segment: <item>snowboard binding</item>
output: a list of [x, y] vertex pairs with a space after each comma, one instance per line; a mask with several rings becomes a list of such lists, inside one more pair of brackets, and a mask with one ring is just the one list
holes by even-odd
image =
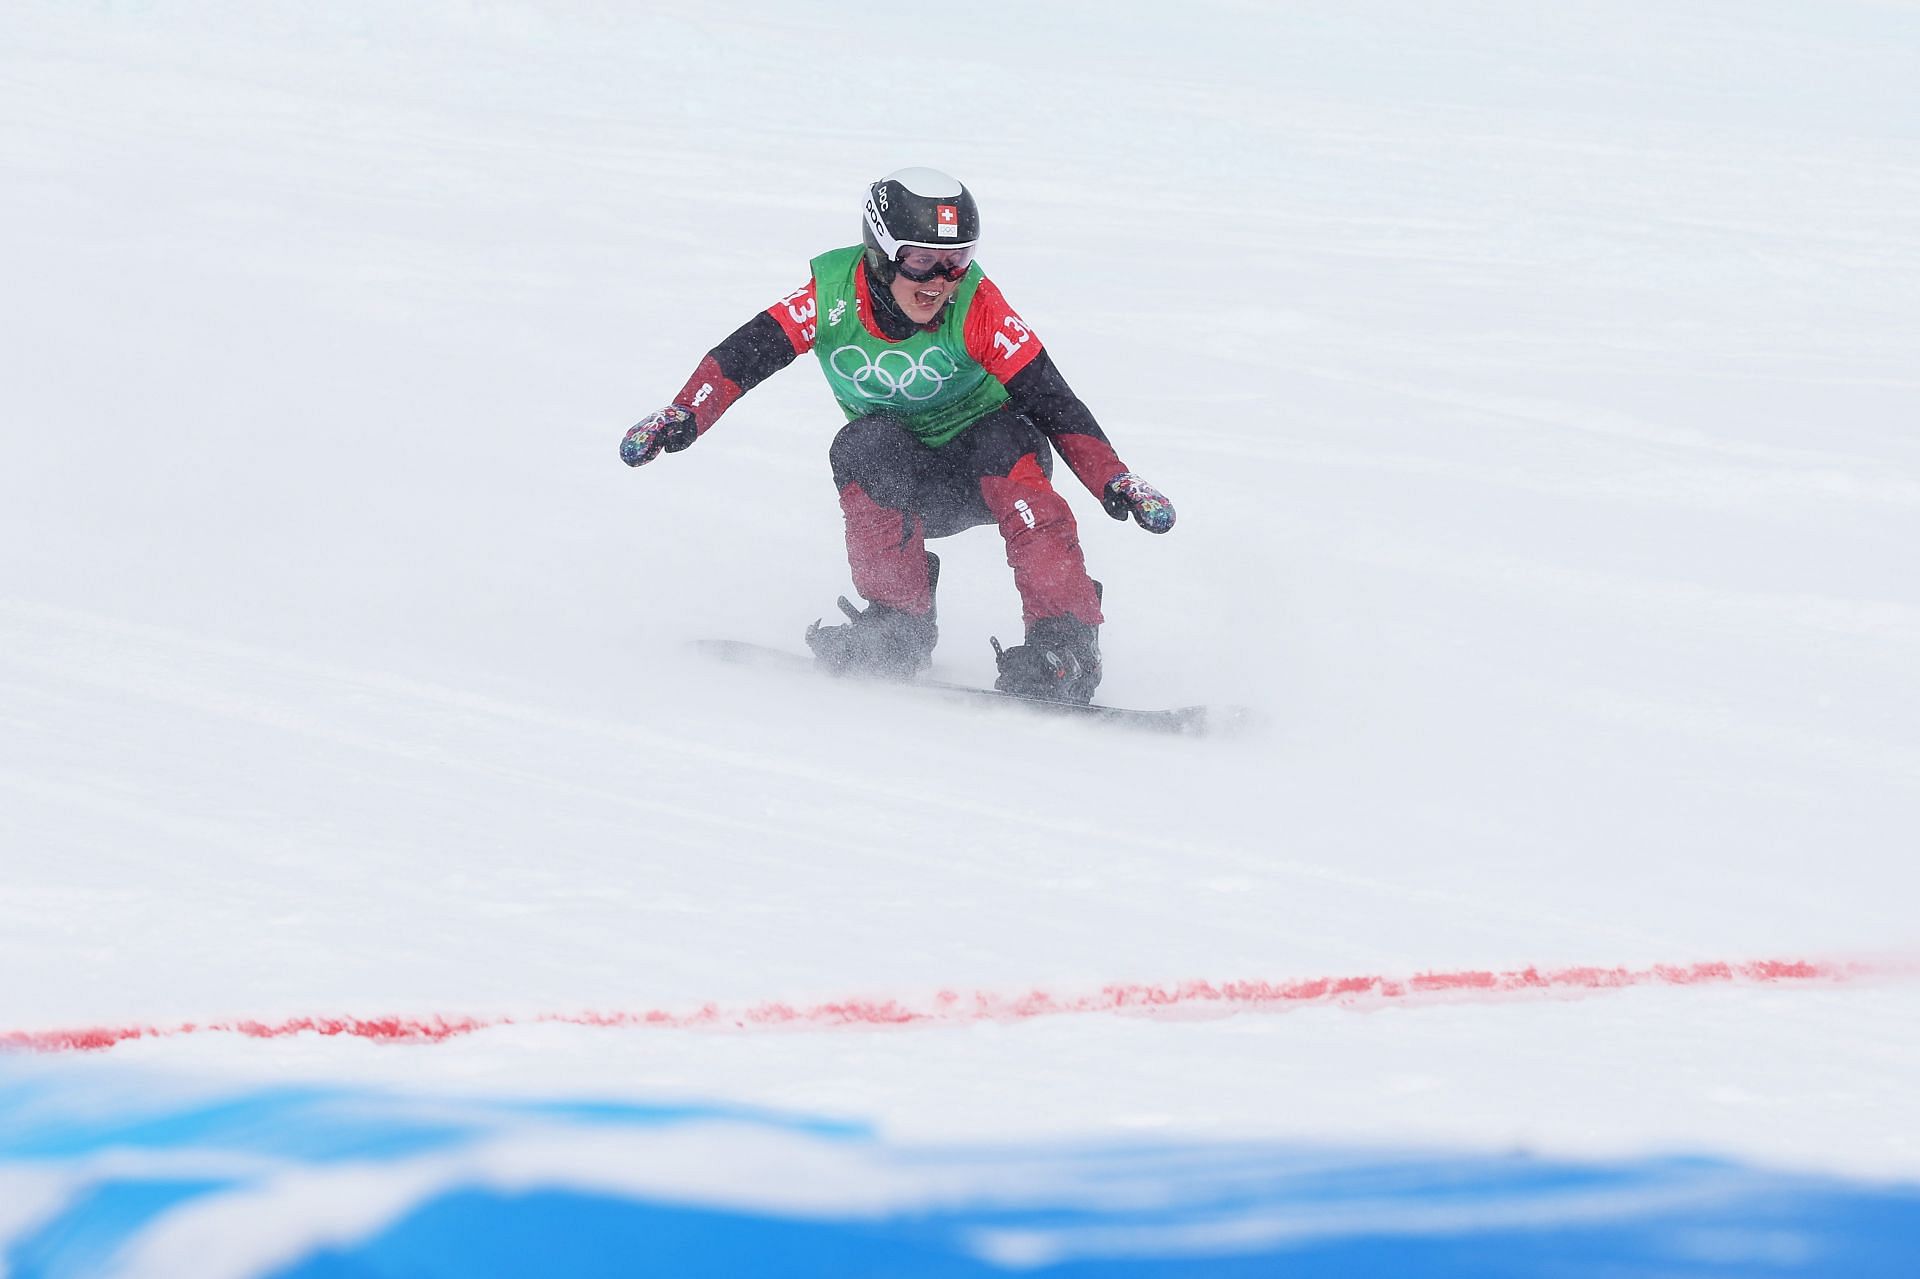
[[1102, 675], [1096, 628], [1070, 614], [1037, 620], [1027, 627], [1025, 643], [1004, 650], [997, 638], [991, 640], [999, 673], [994, 686], [997, 691], [1021, 697], [1086, 705], [1091, 702]]
[[[831, 674], [910, 680], [929, 667], [938, 636], [936, 609], [931, 606], [925, 615], [915, 615], [875, 601], [862, 610], [841, 595], [836, 603], [848, 620], [843, 624], [827, 626], [817, 619], [806, 631], [806, 641], [819, 666]], [[930, 595], [937, 587], [939, 572], [938, 556], [927, 552]]]

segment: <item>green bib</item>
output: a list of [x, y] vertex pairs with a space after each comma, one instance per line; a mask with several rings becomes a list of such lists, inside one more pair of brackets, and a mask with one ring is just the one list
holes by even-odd
[[829, 252], [812, 260], [818, 324], [814, 347], [832, 392], [849, 421], [881, 410], [899, 417], [919, 440], [934, 448], [949, 442], [982, 416], [1008, 401], [1005, 388], [966, 352], [965, 320], [983, 275], [977, 263], [969, 267], [935, 331], [918, 330], [904, 341], [891, 342], [871, 334], [859, 313], [855, 280], [864, 249], [855, 246]]

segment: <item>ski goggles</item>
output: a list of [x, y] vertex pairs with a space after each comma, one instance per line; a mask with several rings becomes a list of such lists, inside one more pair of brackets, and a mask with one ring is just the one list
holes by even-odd
[[973, 247], [933, 248], [908, 245], [901, 248], [896, 256], [895, 265], [900, 275], [915, 283], [925, 283], [939, 277], [952, 281], [962, 279], [973, 259]]

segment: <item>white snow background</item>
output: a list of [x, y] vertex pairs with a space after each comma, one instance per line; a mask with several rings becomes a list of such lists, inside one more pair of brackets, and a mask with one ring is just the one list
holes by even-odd
[[[1113, 984], [1762, 959], [1903, 960], [1914, 955], [1920, 784], [1920, 8], [1908, 3], [979, 3], [937, 19], [881, 3], [16, 3], [0, 29], [0, 1031], [325, 1016], [482, 1017], [1094, 989]], [[899, 1141], [1274, 1139], [1605, 1155], [1684, 1150], [1848, 1175], [1920, 1176], [1920, 987], [1894, 979], [1717, 985], [1189, 1018], [1097, 1014], [935, 1027], [744, 1031], [513, 1025], [426, 1045], [198, 1033], [7, 1065], [68, 1076], [139, 1069], [205, 1090], [301, 1079], [466, 1096], [715, 1101], [867, 1123]], [[1241, 739], [1160, 739], [723, 666], [688, 651], [704, 635], [790, 646], [848, 585], [825, 449], [840, 418], [809, 360], [753, 391], [694, 449], [633, 472], [615, 454], [624, 427], [671, 397], [708, 346], [803, 280], [809, 255], [854, 240], [864, 183], [909, 163], [959, 174], [983, 205], [983, 261], [1135, 468], [1172, 496], [1181, 522], [1163, 539], [1111, 522], [1066, 478], [1107, 603], [1105, 701], [1248, 703], [1268, 726]], [[944, 541], [938, 674], [982, 683], [1019, 613], [994, 531]]]

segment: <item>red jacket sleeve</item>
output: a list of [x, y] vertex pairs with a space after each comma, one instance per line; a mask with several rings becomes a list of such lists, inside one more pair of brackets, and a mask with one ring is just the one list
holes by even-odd
[[998, 287], [990, 280], [982, 279], [977, 288], [966, 319], [964, 338], [969, 355], [1004, 385], [1025, 368], [1043, 348], [1040, 339], [1009, 306]]
[[817, 303], [815, 283], [810, 277], [805, 284], [769, 307], [766, 313], [772, 316], [789, 338], [796, 356], [812, 349], [817, 331]]
[[1097, 497], [1103, 496], [1106, 483], [1127, 470], [1089, 409], [1067, 385], [1035, 332], [1013, 311], [995, 284], [984, 279], [977, 289], [966, 322], [965, 338], [969, 355], [1007, 387], [1014, 409], [1025, 414], [1044, 432], [1080, 482]]
[[701, 361], [673, 401], [693, 412], [697, 428], [702, 434], [742, 395], [813, 347], [816, 304], [812, 280], [755, 316], [709, 352]]

